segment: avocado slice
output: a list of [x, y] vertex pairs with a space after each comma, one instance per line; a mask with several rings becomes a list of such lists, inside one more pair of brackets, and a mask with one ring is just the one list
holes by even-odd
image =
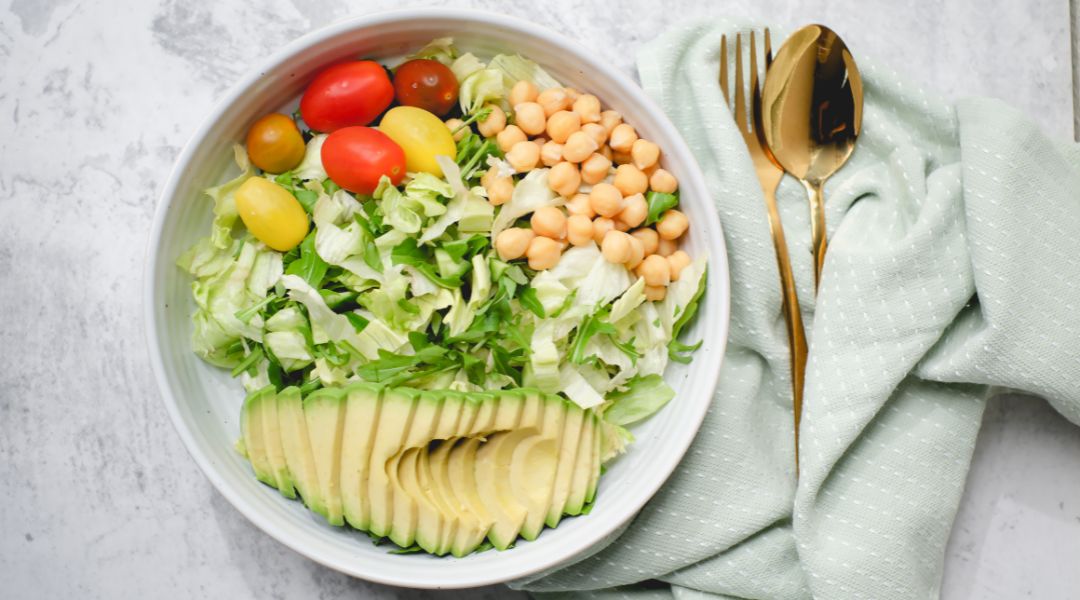
[[277, 482], [272, 471], [266, 451], [264, 430], [262, 424], [263, 400], [269, 394], [273, 394], [274, 388], [270, 386], [249, 394], [246, 398], [241, 411], [241, 434], [246, 454], [259, 481], [276, 488]]
[[320, 489], [310, 441], [299, 388], [292, 386], [282, 390], [276, 395], [277, 401], [278, 418], [281, 429], [281, 439], [286, 463], [297, 489], [308, 508], [319, 514], [326, 515], [326, 510]]
[[262, 421], [265, 449], [272, 472], [277, 483], [276, 487], [283, 496], [290, 499], [296, 499], [293, 481], [286, 462], [281, 436], [277, 397], [275, 393], [270, 393], [262, 402]]
[[510, 478], [512, 490], [517, 498], [526, 504], [528, 513], [521, 529], [521, 536], [527, 540], [534, 540], [542, 530], [551, 503], [557, 470], [566, 412], [566, 403], [556, 395], [544, 395], [539, 398], [543, 405], [542, 424], [538, 434], [522, 442], [515, 451], [511, 463]]
[[380, 419], [382, 390], [379, 386], [365, 383], [359, 383], [348, 386], [347, 393], [345, 419], [343, 432], [341, 462], [341, 487], [344, 518], [352, 527], [363, 530], [368, 528], [370, 516], [370, 501], [367, 488], [371, 454], [375, 439], [375, 431]]
[[[431, 506], [437, 510], [435, 514], [426, 515], [428, 520], [439, 519], [444, 521], [434, 554], [444, 555], [450, 550], [453, 538], [461, 518], [460, 509], [456, 505], [452, 491], [448, 488], [445, 475], [449, 452], [462, 434], [470, 428], [477, 412], [475, 403], [467, 402], [463, 393], [455, 391], [440, 392], [443, 398], [443, 408], [439, 424], [436, 428], [434, 439], [442, 441], [434, 446], [429, 446], [428, 451], [418, 462], [418, 475], [423, 491]], [[421, 521], [426, 517], [422, 512]]]
[[573, 474], [575, 470], [577, 456], [580, 451], [583, 424], [585, 419], [585, 411], [576, 404], [568, 402], [559, 452], [558, 465], [554, 483], [552, 497], [545, 520], [546, 525], [553, 528], [557, 526], [561, 519], [566, 506]]
[[421, 452], [419, 448], [407, 448], [390, 459], [386, 464], [386, 470], [392, 495], [395, 502], [392, 527], [389, 536], [394, 542], [403, 548], [411, 546], [415, 538], [418, 520], [416, 509], [401, 508], [403, 503], [411, 502], [415, 504], [416, 500], [421, 494], [417, 480], [417, 465], [418, 457]]
[[[443, 404], [441, 395], [424, 392], [414, 392], [416, 409], [413, 419], [400, 450], [415, 448], [420, 448], [426, 452], [426, 447], [432, 438], [439, 423]], [[393, 503], [390, 516], [390, 529], [385, 535], [401, 547], [411, 546], [414, 542], [419, 513], [419, 507], [416, 499], [412, 495], [396, 492], [391, 495]], [[387, 462], [383, 467], [389, 475], [390, 467]], [[376, 468], [379, 463], [375, 463], [372, 468]]]
[[432, 472], [432, 461], [445, 460], [446, 447], [452, 446], [453, 440], [442, 440], [434, 449], [425, 448], [421, 450], [418, 457], [415, 472], [418, 490], [419, 523], [416, 536], [417, 544], [432, 554], [441, 555], [446, 553], [444, 547], [448, 545], [447, 541], [457, 526], [456, 516], [439, 491]]
[[[479, 494], [488, 511], [494, 518], [494, 522], [487, 537], [497, 549], [504, 550], [516, 540], [527, 514], [527, 507], [515, 494], [510, 484], [510, 467], [517, 445], [530, 437], [538, 434], [543, 414], [539, 395], [512, 390], [499, 394], [499, 407], [496, 414], [495, 427], [500, 431], [490, 436], [476, 453], [476, 477]], [[516, 422], [511, 422], [510, 414], [514, 415]]]
[[368, 529], [373, 535], [384, 536], [389, 533], [391, 522], [393, 495], [388, 485], [389, 481], [385, 467], [388, 461], [400, 451], [411, 426], [416, 408], [416, 391], [404, 389], [387, 389], [383, 392], [382, 406], [373, 444], [368, 471], [368, 484], [366, 492], [370, 503], [370, 518], [368, 522]]
[[345, 406], [343, 389], [338, 388], [322, 388], [311, 393], [302, 401], [321, 494], [325, 504], [326, 512], [325, 517], [331, 525], [340, 526], [344, 524], [340, 483], [340, 465]]
[[592, 466], [599, 459], [598, 446], [594, 441], [596, 437], [596, 418], [594, 413], [589, 413], [585, 417], [571, 481], [564, 511], [565, 515], [579, 515], [585, 505], [589, 482], [591, 478]]
[[601, 461], [603, 453], [603, 443], [606, 432], [605, 428], [598, 418], [594, 416], [593, 460], [589, 466], [589, 478], [585, 498], [585, 504], [592, 502], [595, 498], [601, 471]]
[[488, 512], [485, 504], [480, 497], [476, 474], [476, 453], [482, 442], [482, 438], [472, 437], [464, 440], [451, 449], [447, 464], [447, 471], [450, 488], [460, 506], [474, 519], [476, 526], [472, 528], [459, 526], [451, 546], [451, 553], [458, 558], [473, 552], [483, 542], [494, 522], [494, 517]]

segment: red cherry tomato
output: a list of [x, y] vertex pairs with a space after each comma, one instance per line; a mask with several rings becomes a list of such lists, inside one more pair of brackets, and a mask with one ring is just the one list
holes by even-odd
[[402, 148], [384, 133], [370, 127], [354, 126], [339, 129], [329, 134], [322, 146], [321, 155], [323, 165], [329, 177], [342, 188], [355, 193], [370, 194], [375, 190], [381, 177], [385, 174], [396, 186], [406, 174], [406, 159]]
[[458, 83], [456, 77], [448, 67], [437, 61], [428, 59], [413, 59], [399, 66], [394, 74], [394, 86], [398, 101], [404, 105], [418, 107], [440, 116], [446, 115], [453, 107], [458, 97]]
[[331, 66], [318, 74], [305, 91], [300, 102], [300, 111], [304, 122], [313, 130], [327, 133], [345, 127], [369, 124], [393, 102], [394, 90], [384, 68], [374, 61], [352, 61]]

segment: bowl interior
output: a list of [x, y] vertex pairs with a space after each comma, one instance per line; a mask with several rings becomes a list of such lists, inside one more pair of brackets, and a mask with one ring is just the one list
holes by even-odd
[[[483, 12], [430, 10], [389, 13], [343, 22], [300, 39], [233, 88], [188, 144], [165, 188], [157, 216], [147, 274], [147, 316], [152, 358], [166, 404], [189, 450], [218, 489], [254, 523], [287, 545], [328, 566], [370, 580], [411, 587], [465, 587], [512, 580], [562, 563], [607, 537], [634, 515], [670, 474], [696, 432], [712, 395], [726, 337], [728, 313], [728, 273], [720, 226], [695, 160], [671, 124], [630, 80], [590, 57], [587, 52], [563, 38], [521, 21]], [[368, 57], [391, 62], [434, 38], [452, 35], [458, 47], [486, 58], [500, 52], [517, 52], [538, 62], [564, 84], [598, 95], [603, 104], [621, 112], [643, 137], [656, 141], [664, 152], [664, 166], [680, 180], [683, 209], [693, 223], [684, 246], [693, 257], [709, 254], [709, 287], [687, 339], [705, 341], [689, 366], [672, 363], [665, 376], [677, 391], [677, 397], [655, 417], [632, 429], [637, 441], [602, 477], [594, 510], [587, 516], [567, 519], [532, 542], [521, 542], [508, 552], [491, 551], [462, 558], [434, 558], [423, 554], [394, 555], [372, 544], [365, 533], [330, 526], [295, 501], [290, 501], [255, 480], [246, 461], [233, 450], [243, 392], [238, 382], [225, 371], [201, 362], [190, 350], [192, 303], [189, 278], [174, 265], [182, 251], [209, 232], [210, 202], [199, 192], [234, 175], [231, 146], [242, 140], [250, 123], [267, 112], [294, 107], [305, 85], [323, 65], [349, 57]]]

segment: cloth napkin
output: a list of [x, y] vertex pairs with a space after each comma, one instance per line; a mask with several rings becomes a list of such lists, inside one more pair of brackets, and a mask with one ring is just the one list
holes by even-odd
[[513, 585], [538, 595], [610, 598], [912, 599], [938, 597], [946, 542], [958, 506], [986, 399], [999, 386], [1039, 394], [1075, 424], [1080, 416], [1080, 146], [1046, 138], [1030, 120], [1000, 101], [973, 98], [953, 105], [903, 80], [893, 71], [856, 54], [865, 86], [864, 128], [850, 162], [825, 186], [830, 246], [819, 293], [814, 296], [807, 202], [803, 187], [787, 176], [777, 197], [791, 250], [810, 347], [801, 435], [801, 478], [794, 480], [790, 370], [776, 264], [760, 188], [747, 153], [716, 83], [721, 33], [732, 37], [739, 27], [727, 22], [696, 24], [668, 32], [644, 47], [637, 59], [642, 85], [675, 123], [698, 158], [723, 225], [731, 270], [731, 329], [713, 405], [683, 463], [626, 530], [599, 545], [574, 564]]

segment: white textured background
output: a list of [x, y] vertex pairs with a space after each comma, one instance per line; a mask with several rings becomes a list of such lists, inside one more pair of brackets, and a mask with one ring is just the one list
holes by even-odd
[[[291, 39], [341, 17], [400, 7], [398, 2], [252, 0], [108, 2], [64, 0], [0, 0], [0, 482], [0, 598], [356, 598], [499, 598], [513, 596], [502, 588], [444, 594], [387, 588], [348, 578], [306, 560], [258, 531], [217, 494], [187, 455], [160, 402], [146, 359], [141, 313], [142, 263], [156, 196], [179, 149], [217, 98], [238, 76]], [[673, 22], [715, 14], [754, 17], [788, 27], [819, 20], [840, 32], [856, 54], [889, 61], [916, 83], [954, 97], [993, 94], [1031, 112], [1046, 130], [1064, 137], [1073, 136], [1073, 62], [1070, 58], [1070, 12], [1067, 0], [897, 2], [738, 0], [715, 4], [698, 1], [550, 2], [489, 0], [473, 2], [421, 2], [413, 4], [474, 6], [525, 17], [564, 33], [631, 73], [635, 48]], [[1077, 598], [1080, 590], [1080, 432], [1036, 399], [1008, 395], [991, 402], [948, 553], [943, 596], [947, 598]]]

